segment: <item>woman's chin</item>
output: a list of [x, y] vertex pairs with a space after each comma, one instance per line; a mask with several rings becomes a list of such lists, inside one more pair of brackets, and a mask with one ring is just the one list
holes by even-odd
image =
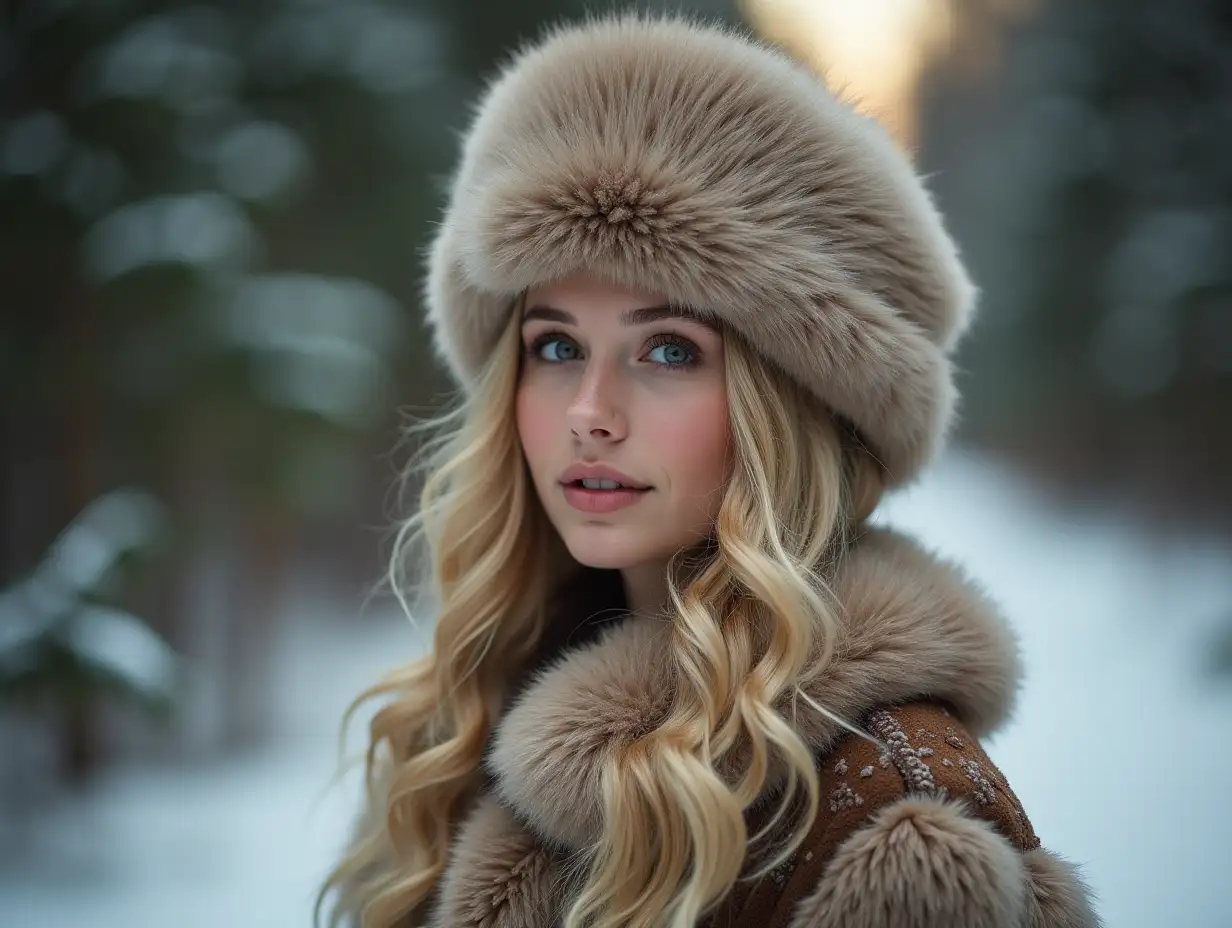
[[559, 525], [557, 530], [574, 560], [585, 566], [598, 569], [627, 570], [649, 563], [666, 563], [675, 552], [698, 545], [706, 540], [708, 525], [697, 526], [695, 531], [656, 533], [652, 527], [645, 524], [574, 524]]
[[605, 526], [601, 528], [590, 527], [576, 528], [565, 533], [565, 542], [573, 558], [584, 566], [599, 569], [622, 570], [644, 562], [653, 554], [645, 544], [633, 539], [619, 537], [621, 532]]
[[614, 550], [603, 550], [597, 546], [587, 546], [581, 549], [570, 549], [576, 561], [587, 567], [598, 569], [623, 570], [634, 564], [638, 563], [640, 559], [628, 555], [623, 552]]

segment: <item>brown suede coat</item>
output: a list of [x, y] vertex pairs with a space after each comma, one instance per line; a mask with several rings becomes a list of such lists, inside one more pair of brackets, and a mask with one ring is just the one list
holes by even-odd
[[[1093, 928], [1100, 923], [1076, 868], [1043, 848], [1012, 791], [978, 742], [1006, 721], [1020, 680], [1016, 640], [994, 606], [962, 572], [888, 529], [870, 529], [855, 543], [831, 582], [846, 611], [837, 657], [806, 695], [842, 718], [859, 720], [879, 745], [849, 734], [818, 712], [783, 710], [818, 758], [823, 804], [807, 839], [790, 861], [759, 881], [743, 880], [700, 924], [713, 928], [952, 928]], [[556, 928], [576, 888], [564, 861], [594, 838], [601, 824], [598, 770], [606, 752], [645, 731], [664, 710], [673, 680], [663, 645], [664, 621], [609, 612], [601, 616], [579, 615], [555, 624], [540, 665], [528, 675], [495, 729], [487, 759], [488, 783], [457, 828], [450, 859], [426, 914], [429, 926]], [[601, 571], [583, 578], [597, 598], [618, 594], [618, 581]], [[758, 826], [781, 781], [773, 773], [767, 791], [749, 812], [749, 825]]]
[[[742, 882], [705, 924], [710, 928], [787, 928], [797, 908], [819, 883], [837, 850], [877, 812], [913, 795], [962, 800], [966, 810], [991, 824], [1020, 854], [1034, 851], [1041, 846], [1022, 807], [997, 768], [958, 719], [942, 705], [923, 701], [870, 712], [864, 727], [881, 741], [881, 746], [851, 734], [843, 737], [820, 762], [821, 807], [807, 838], [789, 860], [758, 881]], [[751, 835], [768, 823], [774, 806], [768, 804], [749, 815]]]

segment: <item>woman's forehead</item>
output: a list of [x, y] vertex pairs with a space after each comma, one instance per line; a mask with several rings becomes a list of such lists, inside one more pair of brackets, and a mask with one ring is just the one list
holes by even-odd
[[[634, 326], [645, 325], [665, 319], [681, 319], [698, 323], [719, 332], [717, 324], [688, 308], [666, 305], [657, 305], [620, 310], [617, 318], [622, 326]], [[526, 307], [522, 317], [523, 322], [538, 320], [573, 325], [579, 325], [579, 314], [583, 317], [591, 315], [591, 310], [583, 310], [580, 314], [558, 307], [537, 302]], [[596, 311], [605, 315], [618, 312], [613, 308], [609, 310], [600, 309]]]
[[716, 317], [704, 311], [670, 299], [667, 295], [653, 290], [622, 286], [591, 274], [577, 274], [570, 277], [528, 288], [522, 301], [522, 321], [540, 320], [576, 325], [584, 318], [596, 316], [614, 317], [624, 326], [644, 325], [665, 319], [681, 319], [698, 323], [719, 332], [721, 328]]

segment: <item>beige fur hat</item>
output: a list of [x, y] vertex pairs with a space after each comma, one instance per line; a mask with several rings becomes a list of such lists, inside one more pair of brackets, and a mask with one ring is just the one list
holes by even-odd
[[926, 189], [882, 128], [835, 98], [812, 72], [771, 45], [730, 28], [676, 15], [625, 13], [555, 27], [511, 56], [477, 103], [442, 222], [429, 249], [425, 298], [437, 351], [463, 386], [472, 385], [523, 289], [582, 270], [600, 274], [616, 283], [664, 293], [672, 302], [718, 318], [855, 426], [894, 486], [909, 481], [940, 447], [953, 417], [956, 399], [949, 353], [972, 316], [975, 291]]

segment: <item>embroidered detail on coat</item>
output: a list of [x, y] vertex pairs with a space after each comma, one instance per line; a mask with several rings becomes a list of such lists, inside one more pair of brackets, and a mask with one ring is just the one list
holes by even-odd
[[794, 855], [774, 868], [769, 873], [770, 878], [780, 887], [784, 886], [794, 870], [797, 862]]
[[853, 808], [863, 805], [864, 801], [862, 797], [855, 793], [847, 783], [843, 783], [829, 795], [829, 807], [832, 812], [837, 812], [843, 809]]
[[[794, 872], [800, 861], [800, 856], [798, 850], [777, 866], [771, 869], [768, 874], [778, 887], [783, 887]], [[803, 862], [811, 862], [814, 856], [813, 851], [809, 850], [803, 854]]]
[[984, 773], [978, 761], [960, 758], [959, 766], [975, 786], [972, 797], [981, 804], [990, 804], [995, 801], [996, 795], [993, 784]]
[[911, 746], [906, 733], [891, 713], [885, 710], [877, 710], [869, 716], [870, 727], [886, 746], [889, 759], [898, 769], [910, 789], [916, 792], [936, 793], [937, 788], [931, 769], [920, 757], [919, 752]]

